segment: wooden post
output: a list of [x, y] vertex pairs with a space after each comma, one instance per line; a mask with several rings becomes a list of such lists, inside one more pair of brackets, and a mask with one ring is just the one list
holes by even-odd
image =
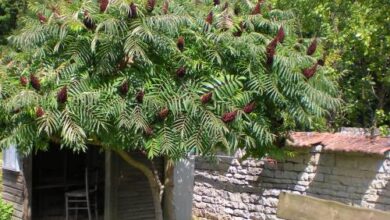
[[21, 175], [23, 176], [24, 187], [23, 194], [24, 199], [23, 206], [23, 220], [31, 220], [32, 218], [31, 206], [32, 202], [32, 156], [30, 153], [30, 155], [26, 157], [23, 159], [23, 163]]
[[117, 171], [116, 166], [117, 168], [117, 160], [113, 159], [114, 155], [113, 154], [110, 150], [106, 150], [105, 157], [105, 188], [104, 209], [104, 220], [109, 220], [116, 219], [116, 195]]

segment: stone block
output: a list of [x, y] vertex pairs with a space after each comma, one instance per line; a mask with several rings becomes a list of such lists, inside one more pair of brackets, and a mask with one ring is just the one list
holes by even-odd
[[200, 203], [202, 202], [198, 203], [195, 203], [195, 207], [201, 209], [205, 209], [206, 207], [206, 203]]
[[276, 215], [266, 215], [266, 218], [264, 219], [269, 220], [279, 220], [279, 217], [278, 219]]
[[304, 158], [300, 155], [295, 155], [297, 156], [293, 157], [286, 158], [285, 162], [288, 163], [299, 164], [303, 164], [304, 160]]
[[322, 154], [321, 155], [319, 161], [319, 165], [324, 166], [331, 167], [335, 166], [335, 154], [333, 153], [324, 153]]
[[238, 172], [239, 174], [244, 175], [248, 174], [248, 172], [247, 168], [243, 168], [245, 169], [239, 169]]
[[255, 175], [260, 175], [263, 170], [262, 168], [256, 167], [249, 167], [248, 170], [248, 174]]
[[368, 178], [372, 179], [375, 177], [376, 173], [377, 172], [365, 170], [351, 169], [345, 169], [337, 167], [338, 168], [336, 168], [332, 170], [332, 174], [340, 176], [347, 176], [363, 178]]
[[303, 171], [307, 173], [313, 173], [317, 171], [317, 166], [311, 165], [307, 165], [304, 169]]
[[361, 204], [362, 207], [369, 208], [375, 208], [375, 204], [370, 202], [364, 201], [362, 201]]
[[266, 219], [266, 215], [264, 213], [260, 212], [256, 213], [251, 213], [249, 217], [250, 220], [264, 220]]
[[388, 173], [382, 173], [376, 174], [376, 179], [383, 180], [390, 182], [390, 172]]
[[249, 200], [250, 203], [254, 204], [258, 204], [259, 199], [260, 201], [260, 196], [259, 195], [251, 194]]
[[264, 206], [277, 207], [278, 201], [280, 201], [276, 198], [272, 197], [263, 197], [262, 200], [263, 200], [263, 204]]
[[226, 214], [233, 214], [234, 212], [234, 210], [229, 208], [225, 208], [224, 210]]
[[376, 202], [378, 200], [379, 196], [380, 195], [374, 194], [366, 194], [365, 196], [364, 194], [363, 201], [370, 202]]
[[263, 170], [261, 173], [261, 176], [264, 177], [274, 177], [275, 175], [275, 171], [274, 170], [264, 169]]
[[287, 171], [282, 171], [276, 170], [274, 174], [275, 174], [275, 178], [288, 179], [294, 180], [298, 180], [298, 174], [297, 172]]
[[269, 207], [265, 207], [264, 212], [266, 214], [275, 214], [276, 212], [276, 208]]
[[239, 209], [235, 209], [233, 212], [233, 215], [236, 216], [241, 217], [245, 217], [246, 215], [244, 211]]
[[383, 159], [376, 157], [362, 157], [357, 160], [358, 165], [358, 169], [361, 170], [370, 171], [374, 171], [374, 172], [378, 170], [383, 163], [384, 162]]
[[315, 153], [314, 155], [313, 153], [311, 157], [310, 157], [308, 165], [312, 165], [317, 166], [319, 164], [320, 158], [321, 155], [319, 153]]
[[240, 180], [245, 179], [245, 176], [237, 173], [233, 175], [233, 177]]
[[298, 175], [298, 180], [301, 181], [309, 181], [309, 182], [313, 180], [315, 178], [316, 174], [314, 173], [302, 173]]
[[268, 189], [264, 190], [262, 195], [265, 196], [279, 196], [280, 192], [280, 190], [276, 189]]
[[238, 159], [234, 159], [231, 161], [231, 165], [237, 166], [241, 166], [240, 161]]
[[244, 210], [248, 210], [248, 208], [246, 204], [241, 202], [240, 204], [239, 202], [239, 209]]
[[374, 180], [373, 182], [372, 180], [371, 186], [376, 189], [382, 189], [386, 188], [388, 181], [384, 180]]
[[229, 173], [233, 174], [237, 173], [237, 168], [234, 166], [230, 166], [227, 171]]
[[256, 181], [260, 178], [257, 176], [256, 176], [246, 175], [245, 178], [246, 181]]
[[336, 154], [335, 159], [336, 161], [335, 165], [340, 168], [349, 168], [354, 169], [358, 168], [358, 160], [357, 160], [349, 155], [341, 154]]
[[229, 199], [230, 201], [235, 202], [242, 202], [240, 193], [232, 193], [231, 195], [230, 193]]
[[197, 202], [201, 202], [202, 201], [202, 197], [200, 195], [194, 194], [193, 196], [193, 200]]
[[331, 174], [334, 168], [335, 167], [320, 166], [322, 165], [318, 166], [317, 167], [316, 173], [327, 174]]
[[312, 183], [311, 182], [305, 181], [297, 181], [297, 184], [307, 187], [308, 186]]
[[306, 190], [306, 187], [304, 186], [299, 185], [295, 185], [293, 189], [293, 190], [297, 191], [302, 192]]

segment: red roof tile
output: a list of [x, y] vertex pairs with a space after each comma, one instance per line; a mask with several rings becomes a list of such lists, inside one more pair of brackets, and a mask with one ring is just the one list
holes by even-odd
[[293, 132], [291, 135], [291, 140], [289, 144], [293, 147], [302, 148], [308, 148], [314, 145], [320, 144], [324, 146], [324, 150], [328, 151], [349, 152], [357, 152], [369, 154], [377, 154], [384, 155], [386, 151], [390, 151], [390, 138], [382, 137], [371, 137], [363, 135], [356, 135], [345, 133], [329, 133], [307, 132]]

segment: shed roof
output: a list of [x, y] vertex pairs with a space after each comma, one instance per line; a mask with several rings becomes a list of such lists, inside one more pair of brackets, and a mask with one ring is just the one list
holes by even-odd
[[381, 137], [377, 136], [373, 137], [362, 134], [354, 134], [342, 132], [338, 133], [329, 133], [307, 132], [293, 132], [291, 135], [291, 142], [288, 144], [295, 148], [308, 148], [315, 145], [322, 145], [326, 151], [349, 152], [356, 152], [368, 154], [375, 154], [384, 155], [388, 151], [390, 151], [390, 137]]

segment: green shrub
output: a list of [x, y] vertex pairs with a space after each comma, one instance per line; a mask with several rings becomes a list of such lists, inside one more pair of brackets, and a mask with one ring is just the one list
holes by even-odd
[[13, 211], [13, 209], [12, 205], [5, 202], [1, 199], [0, 200], [0, 220], [11, 220], [12, 215]]

